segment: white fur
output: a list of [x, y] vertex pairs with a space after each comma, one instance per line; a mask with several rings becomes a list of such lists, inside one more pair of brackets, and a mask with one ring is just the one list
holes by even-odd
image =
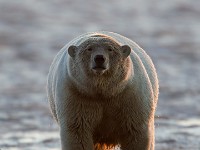
[[[115, 33], [102, 31], [103, 32], [94, 32], [81, 35], [70, 42], [64, 47], [61, 50], [56, 56], [50, 68], [48, 79], [48, 84], [47, 89], [51, 110], [54, 117], [60, 125], [60, 129], [62, 148], [64, 150], [94, 150], [94, 144], [93, 146], [94, 139], [93, 134], [97, 127], [98, 132], [101, 131], [103, 136], [110, 132], [119, 144], [123, 150], [130, 150], [134, 149], [141, 150], [154, 150], [154, 115], [158, 97], [158, 83], [156, 71], [150, 58], [143, 49], [139, 47], [136, 43], [127, 38]], [[110, 97], [105, 99], [105, 103], [100, 101], [105, 98], [103, 97], [92, 98], [86, 93], [93, 90], [88, 86], [77, 83], [81, 87], [74, 88], [72, 82], [73, 75], [70, 70], [74, 68], [71, 63], [72, 59], [68, 54], [68, 48], [72, 45], [78, 46], [87, 39], [88, 39], [95, 35], [104, 35], [118, 42], [122, 46], [127, 45], [132, 49], [128, 59], [130, 62], [127, 78], [120, 84], [115, 85], [109, 89], [102, 90], [102, 93], [110, 92], [114, 95], [120, 94], [119, 96], [114, 98]], [[116, 130], [121, 134], [122, 133], [126, 135], [122, 141], [121, 137], [117, 138], [118, 134]], [[110, 83], [104, 83], [102, 80], [102, 86], [106, 86]], [[82, 89], [83, 94], [79, 93], [77, 89]], [[78, 72], [77, 73], [75, 76], [80, 76]], [[81, 78], [84, 80], [88, 76]], [[114, 146], [117, 143], [113, 143]]]

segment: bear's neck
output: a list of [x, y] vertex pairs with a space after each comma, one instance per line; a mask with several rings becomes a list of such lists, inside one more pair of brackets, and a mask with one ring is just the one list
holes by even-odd
[[92, 80], [85, 83], [81, 82], [83, 83], [78, 82], [74, 82], [73, 86], [74, 86], [80, 94], [89, 95], [87, 96], [94, 97], [99, 96], [107, 98], [114, 97], [115, 97], [120, 94], [120, 93], [124, 91], [124, 90], [128, 85], [128, 81], [126, 80], [120, 81], [122, 82], [112, 81], [107, 80], [95, 79], [95, 81]]

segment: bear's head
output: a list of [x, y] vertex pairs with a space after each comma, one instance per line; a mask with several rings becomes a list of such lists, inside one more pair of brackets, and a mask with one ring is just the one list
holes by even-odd
[[90, 36], [92, 37], [88, 39], [82, 43], [78, 46], [71, 45], [68, 49], [68, 53], [77, 64], [80, 69], [81, 70], [85, 71], [86, 74], [101, 75], [108, 73], [110, 73], [113, 75], [114, 72], [117, 71], [118, 67], [122, 65], [123, 61], [128, 57], [131, 51], [130, 47], [127, 45], [120, 46], [116, 41], [109, 37], [101, 36]]
[[130, 71], [129, 72], [130, 68], [130, 58], [127, 57], [130, 55], [131, 49], [128, 45], [122, 45], [112, 38], [108, 36], [102, 35], [93, 35], [95, 36], [91, 36], [82, 42], [77, 46], [73, 45], [69, 46], [68, 50], [68, 54], [70, 55], [71, 66], [72, 68], [70, 72], [71, 72], [71, 76], [76, 80], [83, 85], [85, 80], [87, 80], [87, 83], [91, 82], [90, 85], [95, 85], [96, 83], [96, 87], [101, 84], [102, 85], [119, 82], [125, 79]]

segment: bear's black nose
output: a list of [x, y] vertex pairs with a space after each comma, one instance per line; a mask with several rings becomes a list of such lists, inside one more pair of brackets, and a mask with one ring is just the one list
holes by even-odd
[[96, 55], [94, 58], [95, 63], [99, 65], [103, 64], [105, 61], [105, 59], [103, 55]]

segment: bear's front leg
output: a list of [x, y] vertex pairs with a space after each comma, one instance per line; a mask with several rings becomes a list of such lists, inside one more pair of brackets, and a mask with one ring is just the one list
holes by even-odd
[[58, 115], [59, 113], [58, 118], [60, 126], [60, 130], [61, 140], [62, 150], [94, 150], [94, 147], [92, 134], [94, 129], [101, 119], [102, 113], [102, 109], [100, 105], [99, 107], [99, 104], [92, 101], [87, 101], [89, 100], [77, 97], [75, 98], [77, 99], [71, 99], [73, 98], [66, 100], [67, 104], [64, 105], [60, 105]]
[[60, 127], [61, 142], [62, 150], [94, 150], [92, 135], [88, 128], [84, 124], [84, 122], [79, 122], [81, 123], [76, 122], [78, 123], [76, 124], [67, 125], [66, 123], [62, 123]]
[[121, 144], [121, 149], [124, 150], [154, 150], [154, 146], [153, 133], [152, 129], [147, 126], [142, 129], [138, 130], [133, 129], [135, 130], [135, 131], [131, 133], [130, 131], [126, 136], [127, 137], [122, 137]]

